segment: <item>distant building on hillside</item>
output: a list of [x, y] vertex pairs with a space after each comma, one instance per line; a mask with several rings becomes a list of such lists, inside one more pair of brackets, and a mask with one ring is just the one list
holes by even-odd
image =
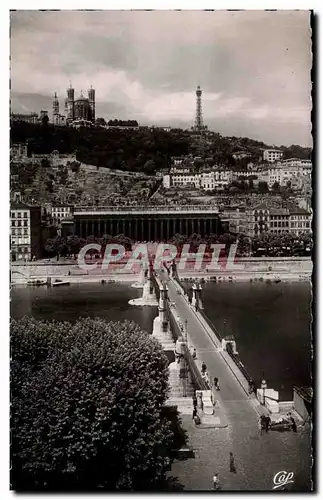
[[33, 112], [31, 113], [11, 113], [10, 118], [10, 120], [14, 122], [17, 121], [21, 121], [35, 124], [39, 122], [39, 118], [37, 113]]
[[66, 119], [65, 115], [60, 114], [59, 109], [59, 102], [57, 97], [57, 93], [55, 91], [53, 102], [53, 106], [52, 123], [57, 126], [65, 126], [66, 124]]
[[28, 144], [26, 143], [14, 143], [11, 145], [10, 152], [10, 159], [14, 161], [18, 161], [27, 158], [28, 154]]
[[263, 151], [263, 158], [264, 160], [269, 162], [272, 163], [281, 159], [283, 155], [283, 151], [275, 149], [267, 149]]
[[239, 160], [247, 157], [251, 157], [252, 156], [251, 153], [250, 153], [246, 151], [238, 151], [234, 153], [233, 152], [232, 156], [235, 160]]
[[71, 217], [72, 213], [72, 208], [71, 206], [55, 205], [56, 206], [52, 206], [51, 211], [52, 216], [55, 222], [60, 223], [63, 219]]

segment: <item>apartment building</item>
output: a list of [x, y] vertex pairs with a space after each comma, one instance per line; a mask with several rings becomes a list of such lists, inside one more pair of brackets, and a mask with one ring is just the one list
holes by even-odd
[[301, 189], [302, 182], [295, 181], [295, 179], [303, 179], [311, 176], [312, 164], [304, 164], [303, 166], [299, 166], [283, 162], [279, 162], [273, 167], [268, 169], [268, 186], [271, 187], [276, 181], [282, 186], [287, 186], [288, 183], [292, 181], [301, 187], [298, 188]]
[[27, 158], [28, 154], [28, 147], [27, 143], [14, 143], [11, 145], [10, 152], [10, 159], [14, 161], [18, 161]]
[[283, 160], [280, 162], [284, 165], [288, 165], [289, 166], [302, 168], [303, 167], [308, 167], [312, 168], [312, 161], [309, 159], [302, 159], [294, 158], [291, 158]]
[[72, 214], [72, 207], [70, 206], [65, 206], [60, 205], [56, 206], [52, 206], [51, 210], [51, 214], [55, 222], [59, 223], [64, 219], [70, 217]]
[[303, 233], [312, 234], [312, 214], [310, 211], [297, 207], [289, 210], [289, 226], [290, 232], [295, 233], [297, 236]]
[[37, 258], [41, 258], [41, 208], [37, 206], [31, 206], [21, 203], [12, 203], [10, 209], [10, 247], [12, 260], [32, 260], [33, 257]]
[[283, 152], [277, 149], [268, 149], [263, 151], [263, 159], [271, 163], [275, 162], [282, 158], [283, 154]]
[[205, 190], [221, 190], [231, 182], [232, 182], [232, 171], [212, 171], [210, 172], [204, 172], [200, 174], [200, 187]]
[[222, 206], [219, 212], [220, 217], [222, 223], [226, 223], [228, 226], [229, 232], [235, 234], [247, 234], [248, 232], [247, 218], [246, 209], [242, 207], [230, 206]]
[[246, 209], [246, 223], [247, 235], [252, 237], [263, 233], [268, 231], [269, 227], [270, 217], [270, 208], [264, 203], [259, 204], [254, 207]]
[[269, 230], [270, 232], [278, 234], [285, 233], [289, 232], [289, 210], [285, 209], [272, 209], [270, 210], [269, 221]]
[[179, 173], [168, 174], [163, 176], [163, 185], [165, 188], [176, 187], [187, 187], [192, 186], [196, 188], [201, 188], [205, 190], [223, 189], [223, 187], [229, 184], [232, 180], [232, 171], [217, 171], [204, 172], [200, 173], [194, 173], [191, 171], [182, 171]]

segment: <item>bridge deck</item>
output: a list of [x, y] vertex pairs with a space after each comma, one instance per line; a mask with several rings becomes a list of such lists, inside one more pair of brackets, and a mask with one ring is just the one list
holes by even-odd
[[[204, 430], [195, 428], [187, 417], [183, 416], [183, 423], [187, 422], [191, 443], [197, 452], [197, 460], [175, 463], [172, 469], [172, 474], [177, 475], [185, 485], [185, 489], [204, 490], [212, 489], [212, 477], [214, 472], [218, 472], [224, 490], [271, 490], [274, 485], [273, 478], [280, 471], [294, 471], [296, 485], [300, 489], [308, 488], [310, 473], [310, 436], [308, 427], [301, 427], [297, 434], [290, 432], [285, 433], [273, 432], [260, 436], [258, 425], [259, 416], [254, 403], [242, 387], [217, 349], [218, 342], [212, 340], [208, 331], [201, 323], [194, 311], [183, 296], [177, 293], [178, 286], [172, 279], [167, 282], [169, 298], [175, 305], [183, 321], [187, 318], [188, 342], [196, 348], [198, 358], [206, 364], [210, 378], [219, 377], [220, 391], [216, 394], [228, 421], [228, 428]], [[234, 453], [237, 474], [229, 471], [229, 451]]]

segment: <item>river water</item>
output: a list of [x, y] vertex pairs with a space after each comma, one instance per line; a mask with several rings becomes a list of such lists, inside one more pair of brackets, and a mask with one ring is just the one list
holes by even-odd
[[[221, 334], [233, 333], [241, 359], [256, 382], [265, 376], [269, 387], [279, 390], [281, 400], [292, 400], [292, 385], [310, 385], [311, 375], [311, 286], [309, 282], [272, 284], [258, 283], [206, 283], [203, 287], [202, 297], [206, 314]], [[128, 300], [141, 296], [141, 290], [136, 289], [127, 284], [109, 284], [103, 285], [99, 284], [75, 284], [68, 287], [32, 287], [16, 286], [11, 291], [11, 315], [15, 318], [29, 315], [39, 319], [49, 319], [75, 321], [80, 317], [94, 317], [101, 316], [113, 321], [129, 319], [137, 322], [144, 330], [151, 332], [154, 318], [157, 314], [157, 307], [141, 307], [128, 305]]]

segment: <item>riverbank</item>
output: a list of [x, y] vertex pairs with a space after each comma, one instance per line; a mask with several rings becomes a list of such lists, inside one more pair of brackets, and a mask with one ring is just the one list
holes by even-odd
[[[204, 267], [199, 270], [194, 269], [194, 263], [189, 261], [183, 270], [178, 269], [178, 276], [181, 281], [188, 281], [198, 279], [202, 279], [206, 281], [226, 282], [261, 281], [273, 283], [280, 281], [290, 282], [295, 281], [310, 281], [312, 276], [313, 268], [312, 260], [308, 258], [281, 258], [277, 259], [259, 258], [244, 258], [237, 263], [240, 267], [235, 266], [231, 269], [221, 268], [217, 270], [208, 270]], [[96, 268], [86, 270], [80, 269], [77, 263], [69, 261], [56, 262], [40, 261], [39, 262], [15, 263], [11, 264], [10, 280], [12, 285], [26, 284], [31, 280], [63, 279], [75, 283], [94, 283], [103, 281], [126, 282], [139, 281], [141, 269], [139, 263], [136, 269], [130, 272], [124, 270], [124, 264], [118, 264], [110, 265], [108, 269], [103, 269], [99, 263]]]

